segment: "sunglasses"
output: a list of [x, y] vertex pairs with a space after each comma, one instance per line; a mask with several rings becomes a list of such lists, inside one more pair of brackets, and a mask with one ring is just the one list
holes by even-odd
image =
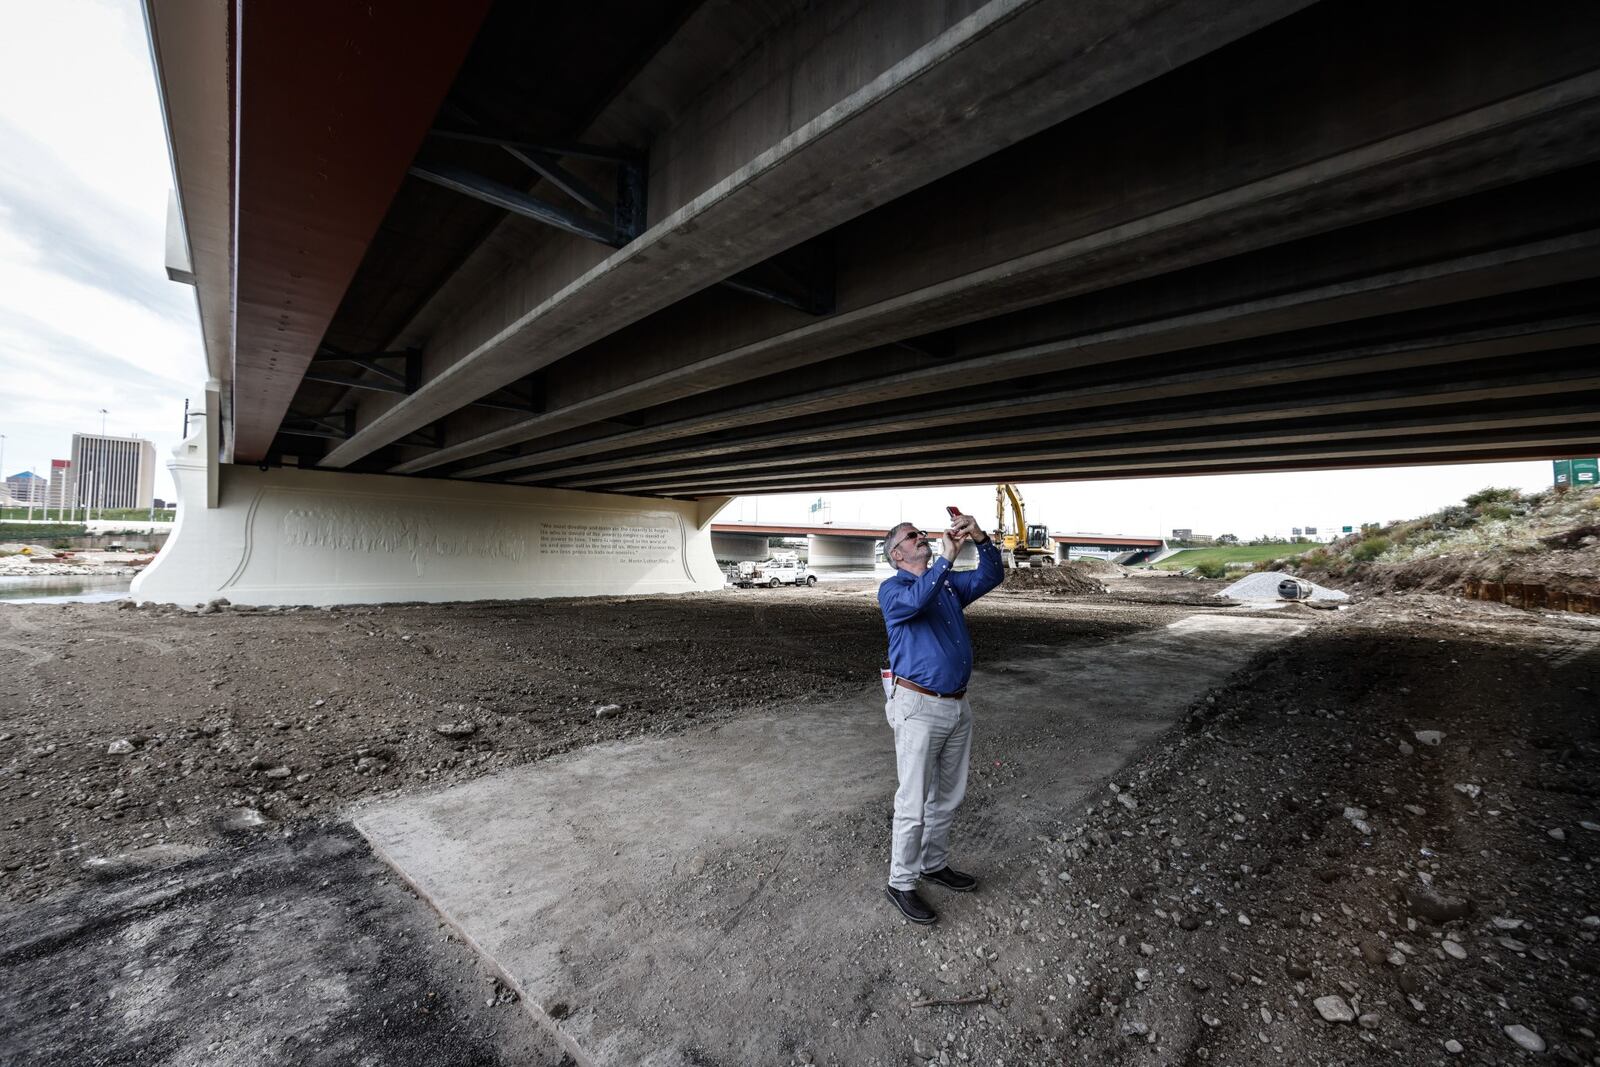
[[897, 540], [884, 551], [887, 559], [895, 549], [909, 541], [928, 537], [928, 533], [924, 530], [911, 530]]

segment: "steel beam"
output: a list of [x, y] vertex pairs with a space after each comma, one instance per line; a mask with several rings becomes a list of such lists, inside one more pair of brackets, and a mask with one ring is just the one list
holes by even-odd
[[286, 0], [280, 3], [252, 4], [235, 19], [232, 58], [234, 112], [231, 131], [234, 235], [233, 342], [235, 457], [244, 462], [264, 456], [340, 303], [487, 11], [489, 0], [469, 0], [448, 6], [331, 4]]

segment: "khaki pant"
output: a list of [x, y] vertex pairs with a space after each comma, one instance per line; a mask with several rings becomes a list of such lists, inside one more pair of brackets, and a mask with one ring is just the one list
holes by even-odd
[[886, 718], [894, 731], [899, 785], [895, 798], [889, 886], [899, 889], [913, 889], [923, 871], [935, 871], [947, 865], [949, 836], [955, 812], [964, 798], [970, 758], [972, 715], [969, 700], [933, 697], [897, 685], [885, 706]]

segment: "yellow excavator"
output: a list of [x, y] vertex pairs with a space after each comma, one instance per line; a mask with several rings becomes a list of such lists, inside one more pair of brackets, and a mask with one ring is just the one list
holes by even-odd
[[1026, 567], [1038, 565], [1053, 565], [1056, 561], [1046, 525], [1026, 523], [1024, 502], [1019, 487], [1011, 483], [1001, 483], [996, 486], [997, 526], [993, 534], [1002, 551], [1007, 567]]

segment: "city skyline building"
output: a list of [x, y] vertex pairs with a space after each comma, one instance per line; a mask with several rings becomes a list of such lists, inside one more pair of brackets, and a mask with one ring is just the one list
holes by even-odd
[[155, 449], [153, 443], [142, 438], [100, 434], [74, 433], [72, 439], [70, 466], [66, 468], [67, 480], [66, 505], [99, 508], [148, 508], [152, 505], [155, 473]]
[[52, 459], [50, 465], [50, 476], [46, 492], [45, 503], [46, 508], [65, 509], [73, 504], [69, 490], [71, 463], [70, 459]]
[[48, 480], [29, 470], [19, 472], [5, 478], [5, 493], [9, 500], [21, 505], [36, 504], [42, 505], [47, 498]]

